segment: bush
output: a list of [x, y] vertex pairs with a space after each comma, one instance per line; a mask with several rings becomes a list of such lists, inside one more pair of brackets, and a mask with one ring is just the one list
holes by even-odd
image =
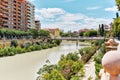
[[31, 51], [35, 51], [35, 47], [34, 46], [30, 46], [29, 48]]
[[40, 45], [34, 45], [36, 51], [37, 50], [41, 50], [42, 49]]
[[26, 48], [21, 48], [21, 53], [23, 53], [28, 52], [24, 49]]
[[54, 44], [55, 42], [57, 45], [61, 45], [59, 44], [63, 41], [59, 40], [54, 40]]
[[74, 76], [69, 80], [81, 80], [80, 77], [81, 76]]
[[95, 70], [96, 76], [96, 80], [99, 76], [99, 72], [102, 67], [101, 60], [102, 62], [102, 57], [104, 56], [105, 52], [105, 48], [104, 44], [103, 44], [100, 49], [100, 50], [96, 56], [94, 58], [95, 63], [95, 67], [96, 71]]
[[12, 40], [11, 43], [11, 47], [17, 47], [18, 45], [18, 44], [17, 40]]
[[101, 46], [104, 42], [104, 40], [97, 40], [91, 43], [95, 45], [93, 46]]
[[70, 53], [66, 56], [66, 60], [69, 60], [78, 61], [79, 57], [77, 53]]
[[90, 47], [86, 47], [79, 50], [80, 55], [82, 56], [81, 59], [82, 61], [86, 63], [94, 54], [96, 52], [96, 48], [92, 46]]
[[10, 52], [6, 55], [8, 56], [12, 56], [16, 54], [14, 52]]
[[[40, 69], [38, 73], [40, 75], [41, 75], [43, 80], [79, 80], [81, 76], [82, 77], [84, 74], [83, 67], [83, 63], [80, 62], [79, 59], [80, 58], [77, 53], [70, 53], [66, 55], [67, 56], [62, 55], [60, 60], [57, 65], [52, 65], [46, 66], [48, 65], [42, 66], [44, 67]], [[79, 73], [77, 72], [81, 72], [79, 74], [79, 76], [77, 76], [75, 75]]]
[[26, 49], [30, 47], [31, 45], [31, 43], [29, 42], [25, 43], [24, 43], [22, 47], [22, 48], [26, 48]]
[[47, 44], [43, 44], [41, 47], [43, 48], [41, 49], [47, 49], [48, 47], [48, 45]]
[[4, 48], [4, 56], [9, 56], [9, 53], [8, 48]]
[[[14, 41], [11, 41], [11, 47], [3, 48], [5, 49], [0, 49], [0, 57], [7, 56], [12, 56], [16, 54], [19, 54], [27, 52], [31, 52], [32, 51], [44, 49], [51, 48], [54, 46], [56, 46], [56, 44], [45, 43], [37, 42], [36, 44], [32, 45], [30, 45], [32, 44], [28, 42], [22, 45], [22, 47], [17, 47], [18, 44], [16, 40], [12, 40]], [[40, 45], [37, 45], [38, 44]]]
[[18, 47], [16, 47], [17, 54], [18, 54], [22, 53], [22, 48]]
[[32, 49], [28, 48], [27, 47], [26, 52], [31, 52], [31, 50]]
[[3, 57], [4, 55], [4, 49], [0, 49], [0, 57]]
[[42, 43], [40, 42], [36, 42], [37, 45], [40, 45]]

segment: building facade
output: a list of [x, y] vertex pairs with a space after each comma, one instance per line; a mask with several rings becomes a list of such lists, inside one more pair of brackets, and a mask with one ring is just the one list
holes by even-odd
[[[30, 11], [27, 5], [28, 2], [25, 0], [0, 0], [0, 28], [7, 28], [12, 29], [23, 30], [27, 30], [28, 26], [27, 25], [29, 24], [28, 11]], [[31, 15], [30, 13], [29, 15]]]
[[35, 28], [35, 15], [34, 17], [35, 11], [34, 13], [35, 9], [35, 6], [29, 2], [27, 2], [27, 17], [28, 21], [27, 24], [28, 22], [27, 27], [31, 29]]
[[50, 32], [50, 36], [53, 38], [58, 37], [60, 37], [60, 32], [59, 28], [44, 28], [46, 29], [42, 29]]
[[36, 20], [35, 23], [35, 29], [39, 29], [37, 30], [41, 29], [41, 24], [39, 20]]

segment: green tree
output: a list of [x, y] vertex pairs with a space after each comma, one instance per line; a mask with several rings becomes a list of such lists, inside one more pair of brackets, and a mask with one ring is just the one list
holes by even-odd
[[70, 37], [71, 34], [70, 33], [60, 32], [60, 36], [63, 37]]
[[99, 23], [98, 35], [103, 36], [105, 35], [104, 24], [100, 25]]
[[58, 70], [52, 70], [49, 74], [47, 73], [43, 75], [42, 76], [43, 79], [46, 80], [66, 80]]
[[38, 33], [39, 36], [48, 37], [50, 36], [50, 33], [47, 31], [43, 30], [39, 30]]
[[120, 37], [120, 17], [119, 17], [115, 19], [114, 20], [114, 26], [113, 30], [115, 38], [116, 37]]
[[84, 36], [84, 33], [86, 32], [82, 31], [79, 33], [79, 36]]
[[118, 18], [119, 17], [119, 13], [117, 12], [116, 14], [116, 18]]
[[104, 36], [104, 24], [102, 24], [101, 29], [101, 36]]
[[90, 37], [97, 36], [97, 31], [95, 30], [90, 30], [86, 32], [85, 31], [84, 36]]
[[115, 0], [116, 2], [116, 4], [118, 8], [119, 11], [120, 9], [120, 0]]

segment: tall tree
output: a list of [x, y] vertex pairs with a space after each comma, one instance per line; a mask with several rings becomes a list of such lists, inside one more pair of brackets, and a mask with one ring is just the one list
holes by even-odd
[[100, 37], [101, 35], [101, 25], [99, 23], [98, 34]]
[[105, 32], [104, 28], [104, 24], [102, 24], [101, 29], [102, 36], [104, 36], [104, 32]]
[[119, 17], [119, 13], [117, 12], [116, 14], [116, 18], [118, 18]]

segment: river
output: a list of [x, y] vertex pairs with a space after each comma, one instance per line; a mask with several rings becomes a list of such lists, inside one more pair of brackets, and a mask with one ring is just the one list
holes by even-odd
[[36, 77], [39, 75], [35, 74], [38, 72], [39, 68], [43, 66], [46, 62], [46, 60], [48, 60], [52, 63], [50, 64], [56, 64], [60, 59], [61, 54], [66, 54], [70, 52], [74, 52], [83, 47], [85, 46], [76, 46], [76, 43], [71, 41], [67, 41], [69, 42], [62, 42], [62, 44], [60, 46], [49, 49], [47, 49], [39, 51], [29, 52], [30, 53], [21, 54], [13, 56], [0, 58], [0, 80], [36, 80]]

